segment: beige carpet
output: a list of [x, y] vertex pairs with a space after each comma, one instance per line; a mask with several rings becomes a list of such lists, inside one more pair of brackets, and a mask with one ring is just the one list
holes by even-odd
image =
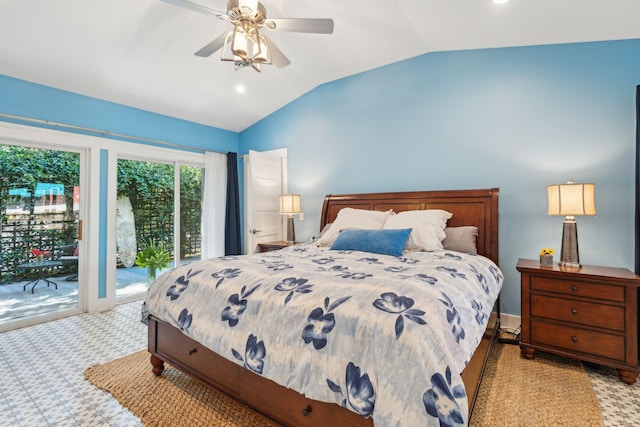
[[[539, 352], [533, 361], [520, 358], [518, 346], [497, 344], [493, 348], [470, 425], [474, 427], [487, 426], [521, 426], [525, 427], [548, 426], [602, 426], [601, 411], [590, 381], [581, 363]], [[85, 372], [86, 379], [98, 387], [110, 392], [125, 407], [140, 418], [147, 426], [276, 427], [274, 423], [247, 409], [233, 400], [167, 365], [162, 377], [156, 377], [152, 374], [148, 351], [144, 350], [107, 363], [88, 368]]]

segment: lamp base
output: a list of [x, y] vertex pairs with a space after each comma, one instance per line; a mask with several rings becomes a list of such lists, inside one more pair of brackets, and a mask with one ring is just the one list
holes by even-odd
[[294, 220], [293, 216], [289, 216], [287, 219], [287, 243], [291, 244], [295, 243], [295, 233]]
[[571, 268], [580, 268], [578, 246], [577, 229], [577, 225], [573, 217], [567, 217], [563, 223], [563, 232], [560, 262], [560, 266]]

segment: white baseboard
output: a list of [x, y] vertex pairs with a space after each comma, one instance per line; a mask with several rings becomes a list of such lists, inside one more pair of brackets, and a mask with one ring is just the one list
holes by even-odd
[[514, 330], [520, 327], [521, 323], [521, 317], [519, 316], [512, 315], [501, 313], [500, 316], [500, 327], [509, 330]]

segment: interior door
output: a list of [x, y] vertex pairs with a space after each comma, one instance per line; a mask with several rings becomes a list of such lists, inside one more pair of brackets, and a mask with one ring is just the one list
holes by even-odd
[[286, 167], [287, 153], [286, 149], [281, 149], [262, 152], [258, 152], [250, 150], [248, 155], [244, 156], [245, 176], [245, 253], [256, 253], [258, 243], [282, 240], [282, 218], [279, 212], [279, 195], [286, 193]]

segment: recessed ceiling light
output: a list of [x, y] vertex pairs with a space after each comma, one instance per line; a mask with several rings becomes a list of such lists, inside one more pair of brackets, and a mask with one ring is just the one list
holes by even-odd
[[236, 92], [239, 93], [244, 93], [245, 91], [245, 87], [242, 85], [237, 85], [236, 88]]
[[510, 0], [493, 0], [493, 3], [496, 4], [504, 4], [508, 2]]

